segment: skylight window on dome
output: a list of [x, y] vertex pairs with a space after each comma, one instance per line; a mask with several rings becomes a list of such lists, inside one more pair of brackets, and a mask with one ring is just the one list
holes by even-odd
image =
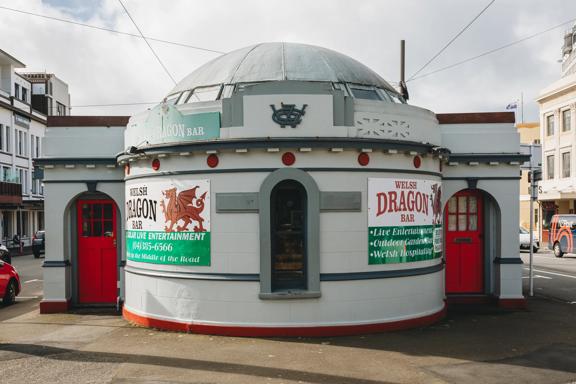
[[180, 98], [179, 98], [177, 103], [178, 105], [185, 104], [187, 101], [190, 95], [191, 91], [186, 91], [182, 93]]
[[189, 103], [208, 101], [213, 101], [218, 99], [222, 86], [218, 85], [219, 86], [214, 86], [199, 88], [194, 89], [193, 92], [188, 101]]
[[358, 99], [377, 100], [381, 100], [380, 96], [376, 90], [372, 88], [365, 88], [363, 87], [361, 88], [357, 86], [350, 86], [350, 89], [354, 97], [354, 98]]

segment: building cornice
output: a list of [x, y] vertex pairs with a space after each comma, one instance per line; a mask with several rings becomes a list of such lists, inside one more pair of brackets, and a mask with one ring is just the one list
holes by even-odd
[[483, 124], [506, 123], [515, 123], [515, 116], [514, 112], [481, 112], [479, 113], [452, 113], [436, 114], [439, 124]]

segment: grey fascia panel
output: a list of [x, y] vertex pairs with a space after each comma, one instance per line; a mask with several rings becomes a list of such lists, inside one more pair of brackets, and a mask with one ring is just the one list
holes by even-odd
[[481, 162], [485, 163], [490, 162], [500, 162], [504, 163], [513, 161], [522, 163], [530, 160], [530, 155], [518, 153], [452, 153], [448, 155], [449, 157], [449, 161], [453, 161], [465, 163], [468, 162]]
[[361, 211], [362, 205], [362, 197], [361, 192], [321, 192], [320, 201], [320, 211]]
[[34, 165], [37, 166], [52, 165], [75, 164], [102, 164], [106, 165], [111, 164], [116, 164], [116, 157], [108, 158], [80, 158], [76, 157], [74, 158], [40, 158], [34, 159]]
[[216, 213], [235, 212], [258, 212], [258, 192], [253, 193], [249, 192], [247, 193], [216, 193]]

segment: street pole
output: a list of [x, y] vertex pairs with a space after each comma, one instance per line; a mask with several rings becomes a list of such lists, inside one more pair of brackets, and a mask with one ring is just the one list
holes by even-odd
[[[533, 228], [534, 224], [533, 209], [533, 203], [535, 195], [534, 186], [535, 188], [534, 179], [534, 173], [532, 167], [530, 167], [530, 207], [530, 211], [529, 246], [530, 253], [529, 262], [529, 295], [530, 297], [534, 296], [534, 289], [533, 266]], [[532, 153], [532, 146], [531, 151]]]

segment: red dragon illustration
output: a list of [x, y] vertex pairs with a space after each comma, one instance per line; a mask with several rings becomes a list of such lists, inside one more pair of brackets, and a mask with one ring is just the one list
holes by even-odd
[[431, 196], [431, 202], [433, 214], [434, 215], [433, 220], [433, 224], [436, 225], [441, 223], [442, 216], [441, 193], [441, 184], [432, 184], [431, 188], [433, 192]]
[[183, 225], [178, 225], [175, 230], [179, 232], [188, 230], [188, 226], [193, 220], [199, 223], [193, 228], [194, 232], [205, 232], [206, 230], [203, 226], [204, 219], [200, 215], [204, 208], [204, 203], [207, 192], [205, 192], [199, 197], [196, 196], [197, 190], [200, 186], [195, 186], [194, 188], [182, 191], [178, 193], [176, 188], [172, 188], [161, 192], [167, 201], [167, 206], [163, 198], [161, 202], [161, 207], [165, 217], [166, 226], [164, 231], [169, 232], [174, 232], [174, 226], [181, 220], [183, 220]]

